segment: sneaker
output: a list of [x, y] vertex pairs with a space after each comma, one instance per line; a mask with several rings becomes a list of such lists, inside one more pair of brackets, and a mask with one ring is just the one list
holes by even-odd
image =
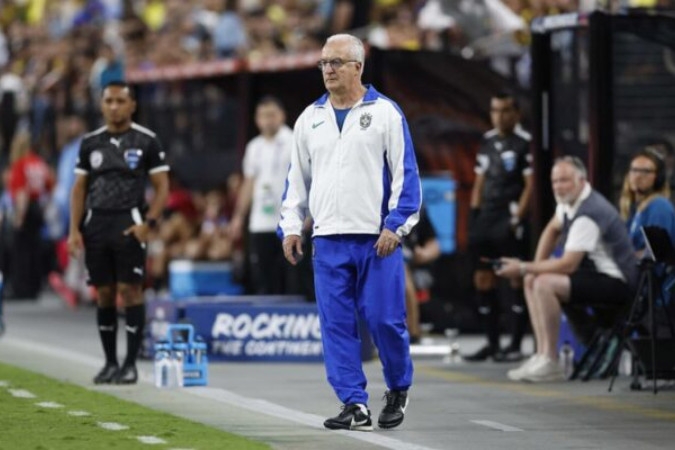
[[365, 404], [347, 404], [342, 407], [342, 410], [338, 416], [326, 419], [324, 422], [324, 427], [328, 429], [338, 430], [371, 431], [373, 430], [371, 416], [370, 412]]
[[378, 418], [378, 426], [381, 428], [387, 429], [396, 427], [402, 423], [404, 418], [404, 414], [409, 402], [407, 391], [386, 391], [384, 397], [386, 403]]
[[541, 355], [536, 362], [529, 367], [522, 379], [526, 381], [535, 382], [546, 382], [561, 381], [566, 379], [564, 372], [558, 363], [547, 356]]
[[481, 362], [486, 360], [490, 357], [494, 356], [495, 352], [491, 346], [486, 345], [473, 354], [467, 355], [462, 356], [465, 361], [470, 362]]
[[93, 379], [94, 384], [105, 384], [112, 383], [117, 374], [119, 370], [119, 366], [115, 363], [106, 363], [106, 364]]
[[116, 375], [114, 380], [115, 384], [133, 384], [137, 383], [138, 377], [137, 370], [135, 365], [126, 365], [125, 363]]
[[522, 381], [524, 376], [528, 373], [530, 366], [536, 364], [539, 358], [544, 356], [538, 354], [534, 354], [527, 359], [524, 363], [517, 368], [508, 371], [507, 374], [508, 379], [515, 381]]

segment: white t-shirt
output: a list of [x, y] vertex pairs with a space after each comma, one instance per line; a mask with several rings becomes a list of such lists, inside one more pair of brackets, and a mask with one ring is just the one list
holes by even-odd
[[[585, 252], [590, 260], [593, 262], [598, 272], [626, 281], [619, 267], [613, 259], [608, 248], [602, 240], [599, 227], [590, 217], [584, 216], [576, 219], [571, 225], [565, 245], [564, 251], [568, 251]], [[574, 218], [580, 205], [591, 193], [592, 189], [589, 183], [587, 183], [576, 202], [572, 205], [558, 204], [556, 210], [556, 216], [562, 225], [566, 217], [570, 220]]]
[[245, 178], [254, 178], [252, 199], [249, 222], [249, 231], [254, 233], [265, 232], [275, 232], [279, 221], [281, 201], [285, 186], [285, 182], [290, 162], [291, 149], [293, 136], [292, 130], [288, 126], [283, 125], [272, 140], [259, 136], [250, 141], [246, 148], [243, 164], [243, 170]]

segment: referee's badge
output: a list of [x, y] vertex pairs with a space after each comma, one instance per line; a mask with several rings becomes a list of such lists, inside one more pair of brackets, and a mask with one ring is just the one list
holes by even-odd
[[372, 115], [368, 113], [363, 113], [360, 118], [360, 126], [362, 130], [364, 130], [368, 128], [371, 124], [372, 120]]
[[508, 150], [501, 153], [500, 156], [501, 156], [504, 168], [508, 173], [516, 169], [517, 156], [515, 152], [511, 150]]
[[135, 148], [125, 150], [124, 154], [124, 158], [126, 162], [130, 169], [135, 170], [138, 166], [143, 153], [142, 149]]
[[101, 151], [97, 150], [96, 150], [91, 153], [89, 158], [90, 166], [94, 169], [98, 169], [101, 165], [103, 161], [103, 155]]

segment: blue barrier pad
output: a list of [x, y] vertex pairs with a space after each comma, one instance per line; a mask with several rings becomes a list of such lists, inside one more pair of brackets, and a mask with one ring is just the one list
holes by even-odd
[[320, 325], [317, 310], [315, 304], [274, 304], [254, 303], [246, 304], [228, 303], [200, 303], [186, 302], [184, 306], [184, 318], [195, 327], [195, 333], [202, 336], [207, 344], [210, 360], [251, 361], [301, 361], [306, 362], [323, 360]]

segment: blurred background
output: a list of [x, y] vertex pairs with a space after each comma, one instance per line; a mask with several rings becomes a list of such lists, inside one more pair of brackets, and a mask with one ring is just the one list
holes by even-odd
[[[451, 214], [431, 222], [446, 242], [442, 256], [433, 264], [433, 282], [423, 296], [422, 319], [433, 330], [476, 328], [470, 260], [466, 252], [466, 227], [476, 150], [484, 132], [490, 129], [490, 96], [506, 89], [517, 94], [523, 111], [523, 127], [532, 133], [536, 188], [532, 219], [534, 239], [553, 206], [548, 185], [550, 161], [558, 154], [576, 154], [589, 164], [593, 184], [614, 200], [629, 156], [643, 144], [659, 144], [668, 153], [672, 175], [675, 109], [675, 29], [670, 0], [170, 0], [1, 0], [0, 5], [0, 162], [2, 198], [0, 202], [1, 250], [6, 298], [36, 298], [42, 289], [55, 289], [70, 305], [85, 304], [92, 299], [81, 265], [68, 260], [64, 247], [72, 172], [81, 134], [102, 125], [97, 103], [103, 86], [111, 80], [127, 79], [134, 87], [139, 106], [134, 120], [158, 133], [172, 167], [171, 198], [161, 226], [149, 245], [147, 297], [251, 292], [246, 263], [246, 240], [229, 242], [227, 230], [242, 180], [241, 163], [246, 143], [258, 134], [253, 118], [256, 101], [270, 94], [283, 101], [291, 128], [300, 111], [325, 91], [316, 65], [324, 39], [333, 33], [350, 32], [368, 43], [364, 80], [400, 104], [410, 124], [421, 173], [427, 178], [448, 180], [437, 197], [427, 197], [427, 208], [436, 201]], [[39, 255], [29, 265], [33, 277], [26, 288], [13, 284], [13, 235], [16, 231], [10, 183], [12, 165], [30, 148], [48, 167], [30, 180], [41, 203], [44, 222], [36, 233]], [[208, 262], [227, 272], [229, 285], [219, 292], [184, 292], [170, 283], [174, 261]], [[312, 300], [311, 281], [298, 294]], [[23, 146], [17, 135], [29, 136]]]

